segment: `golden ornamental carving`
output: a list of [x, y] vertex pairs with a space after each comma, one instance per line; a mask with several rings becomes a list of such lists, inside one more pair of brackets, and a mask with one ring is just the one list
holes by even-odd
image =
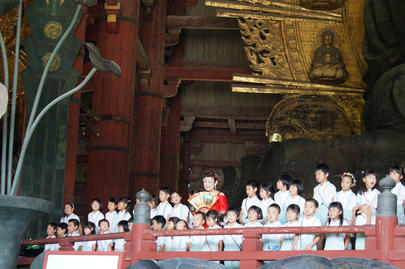
[[247, 18], [239, 18], [238, 21], [242, 38], [245, 44], [245, 49], [248, 59], [251, 64], [250, 67], [255, 71], [254, 75], [259, 75], [267, 77], [274, 77], [287, 79], [292, 78], [287, 61], [283, 41], [281, 35], [281, 23], [278, 21], [270, 21], [258, 20]]
[[289, 95], [276, 104], [267, 119], [266, 124], [266, 134], [279, 134], [286, 140], [294, 138], [307, 138], [315, 140], [330, 139], [337, 137], [341, 137], [355, 135], [360, 133], [362, 128], [361, 123], [361, 118], [356, 118], [361, 115], [354, 115], [346, 113], [356, 101], [361, 103], [360, 98], [353, 98], [351, 103], [347, 98], [345, 102], [339, 102], [339, 98], [329, 96], [313, 95]]
[[[50, 70], [51, 72], [55, 71], [59, 69], [62, 61], [60, 56], [58, 55], [56, 55], [53, 60], [50, 66]], [[49, 52], [42, 57], [42, 66], [45, 67], [51, 55], [51, 53]]]
[[50, 39], [57, 39], [62, 35], [63, 29], [62, 25], [57, 21], [50, 21], [45, 25], [44, 30], [44, 34]]
[[299, 2], [301, 6], [309, 9], [322, 10], [333, 10], [338, 8], [344, 5], [345, 0], [300, 0]]

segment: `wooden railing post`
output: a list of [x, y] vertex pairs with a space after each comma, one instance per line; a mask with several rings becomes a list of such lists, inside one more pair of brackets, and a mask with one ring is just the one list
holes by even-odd
[[73, 245], [74, 247], [74, 243], [71, 242], [69, 237], [63, 237], [62, 239], [61, 237], [60, 245], [59, 243], [60, 247], [59, 250], [62, 251], [72, 251], [74, 250]]
[[150, 229], [150, 208], [146, 202], [151, 195], [143, 189], [141, 191], [137, 192], [136, 197], [138, 201], [136, 205], [134, 206], [133, 215], [134, 216], [133, 221], [131, 240], [131, 264], [132, 264], [140, 260], [138, 257], [142, 250], [143, 249], [142, 242], [144, 231]]
[[393, 249], [394, 235], [394, 231], [397, 224], [397, 211], [396, 213], [397, 198], [395, 194], [391, 193], [391, 189], [395, 186], [395, 181], [387, 176], [379, 181], [379, 187], [382, 192], [378, 197], [377, 211], [376, 226], [376, 246], [379, 251], [380, 249], [380, 261], [388, 263], [392, 262], [388, 257], [388, 252]]
[[[252, 257], [249, 255], [247, 255], [243, 252], [249, 252], [251, 253], [256, 251], [260, 251], [262, 250], [262, 246], [263, 244], [261, 240], [261, 235], [255, 231], [244, 231], [243, 234], [242, 251], [241, 256], [244, 257]], [[252, 259], [241, 260], [240, 263], [240, 268], [256, 268], [261, 267], [262, 263], [252, 258]]]

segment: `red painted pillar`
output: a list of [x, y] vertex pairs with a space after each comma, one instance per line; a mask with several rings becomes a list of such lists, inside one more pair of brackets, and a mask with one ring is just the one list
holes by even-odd
[[[248, 231], [244, 231], [243, 234], [242, 252], [241, 255], [243, 255], [243, 252], [253, 252], [262, 250], [262, 242], [260, 241], [261, 235], [256, 232]], [[240, 262], [240, 268], [257, 268], [259, 267], [263, 264], [257, 260], [245, 260]]]
[[182, 197], [187, 198], [189, 193], [188, 186], [189, 182], [190, 156], [190, 145], [191, 145], [189, 132], [183, 135], [182, 151], [181, 155], [182, 163], [182, 167], [181, 174], [179, 182], [179, 191], [182, 196]]
[[171, 187], [173, 190], [177, 190], [178, 186], [179, 166], [179, 158], [180, 136], [180, 124], [181, 110], [180, 103], [181, 97], [178, 95], [171, 99], [171, 103], [168, 109], [168, 113], [169, 113], [166, 127], [162, 127], [161, 147], [160, 162], [160, 172], [159, 185], [160, 187], [167, 186]]
[[[77, 159], [78, 139], [78, 131], [79, 123], [80, 109], [79, 105], [74, 101], [80, 99], [80, 91], [73, 95], [71, 99], [72, 100], [69, 106], [69, 124], [66, 157], [65, 183], [64, 192], [64, 203], [72, 202], [74, 198], [75, 176]], [[83, 42], [85, 41], [86, 26], [87, 8], [83, 6], [83, 15], [74, 35]], [[74, 62], [73, 67], [77, 72], [82, 73], [83, 71], [83, 54], [79, 53]]]
[[388, 251], [393, 250], [394, 240], [394, 230], [397, 224], [397, 217], [381, 216], [376, 217], [376, 243], [377, 249], [379, 249], [381, 254], [380, 261], [388, 263], [393, 263], [388, 257]]
[[[122, 68], [122, 74], [120, 78], [113, 75], [97, 72], [92, 84], [94, 89], [92, 110], [101, 119], [95, 126], [100, 131], [100, 136], [91, 135], [88, 149], [89, 153], [87, 188], [87, 201], [98, 197], [104, 203], [111, 197], [117, 198], [128, 195], [130, 150], [130, 140], [133, 121], [133, 105], [135, 89], [136, 69], [136, 49], [138, 29], [139, 0], [121, 0], [119, 4], [121, 17], [127, 18], [117, 21], [118, 17], [114, 18], [114, 14], [107, 16], [107, 21], [99, 23], [97, 29], [97, 44], [103, 57], [114, 61]], [[97, 6], [114, 11], [114, 5], [107, 0], [105, 4]], [[119, 33], [113, 32], [117, 29]]]

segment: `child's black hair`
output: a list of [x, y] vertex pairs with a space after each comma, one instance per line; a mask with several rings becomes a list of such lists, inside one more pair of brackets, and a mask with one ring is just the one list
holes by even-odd
[[250, 180], [244, 185], [247, 186], [251, 186], [254, 190], [254, 188], [258, 188], [258, 182], [255, 180]]
[[287, 190], [289, 190], [289, 186], [291, 185], [292, 179], [290, 175], [288, 175], [284, 174], [286, 175], [282, 175], [277, 179], [281, 181], [284, 186], [286, 186]]
[[274, 193], [274, 189], [272, 185], [268, 183], [262, 183], [264, 184], [260, 184], [260, 186], [259, 190], [262, 189], [267, 193], [271, 192], [270, 193], [270, 198]]
[[128, 224], [129, 222], [125, 220], [120, 220], [122, 221], [119, 221], [117, 225], [118, 227], [122, 227], [124, 231], [125, 232], [129, 232], [130, 230], [129, 231], [129, 226]]
[[259, 220], [263, 218], [263, 214], [261, 208], [257, 206], [254, 205], [252, 206], [248, 209], [248, 212], [253, 210], [254, 211], [256, 212], [258, 216], [258, 220]]
[[352, 186], [355, 186], [356, 184], [356, 179], [353, 173], [349, 172], [344, 172], [341, 176], [342, 181], [344, 177], [348, 177], [351, 178], [352, 182]]
[[74, 210], [75, 208], [75, 206], [73, 202], [69, 202], [65, 204], [65, 206], [68, 205]]
[[170, 217], [167, 222], [171, 222], [175, 225], [181, 220], [177, 217]]
[[298, 195], [301, 195], [303, 192], [303, 185], [301, 180], [299, 180], [295, 179], [294, 181], [293, 179], [290, 185], [290, 187], [294, 185], [294, 186], [298, 187], [297, 188]]
[[162, 229], [166, 224], [166, 220], [164, 216], [160, 215], [156, 215], [156, 216], [152, 218], [151, 222], [155, 221], [158, 224], [162, 224]]
[[199, 211], [195, 213], [194, 216], [195, 217], [197, 215], [201, 215], [203, 220], [205, 220], [205, 214], [202, 212]]
[[101, 199], [96, 198], [94, 199], [90, 202], [90, 208], [91, 208], [93, 203], [96, 202], [99, 204], [99, 211], [102, 211], [103, 207], [102, 208], [102, 204], [100, 200]]
[[208, 220], [206, 219], [211, 218], [217, 222], [218, 221], [218, 217], [219, 215], [217, 211], [215, 210], [210, 210], [206, 213], [205, 217], [205, 220]]
[[108, 223], [108, 226], [110, 226], [110, 224], [108, 220], [106, 219], [102, 219], [98, 222], [98, 226], [100, 226], [101, 223], [104, 222]]
[[92, 222], [86, 222], [83, 226], [83, 232], [85, 228], [89, 228], [91, 231], [90, 235], [91, 234], [95, 234], [95, 224]]
[[127, 208], [126, 206], [125, 211], [129, 212], [127, 211], [129, 211], [129, 206], [131, 202], [131, 200], [127, 197], [120, 197], [122, 198], [118, 199], [118, 203], [117, 204], [121, 202], [127, 204]]
[[155, 205], [156, 207], [158, 203], [158, 200], [155, 195], [151, 195], [147, 200], [146, 202], [148, 203], [149, 202], [153, 202]]
[[76, 227], [79, 227], [80, 224], [78, 220], [76, 219], [71, 219], [67, 222], [70, 223], [74, 223], [72, 224]]
[[67, 232], [67, 224], [63, 222], [58, 224], [57, 223], [57, 228], [60, 228], [61, 230], [65, 230], [65, 235]]
[[169, 195], [171, 195], [172, 192], [171, 191], [170, 187], [169, 187], [165, 186], [167, 187], [162, 187], [158, 190], [160, 191], [164, 191], [163, 192]]
[[274, 204], [271, 204], [268, 208], [272, 207], [277, 209], [280, 215], [281, 211], [281, 207], [276, 203], [272, 203]]
[[300, 214], [300, 207], [296, 204], [291, 204], [287, 207], [286, 212], [290, 210], [294, 212], [298, 215]]
[[400, 175], [404, 176], [404, 168], [402, 166], [398, 165], [392, 165], [394, 166], [390, 167], [389, 172], [392, 173], [390, 172], [395, 172], [399, 174]]
[[118, 204], [118, 202], [115, 198], [111, 198], [107, 201], [113, 203], [116, 205]]
[[329, 174], [330, 170], [328, 165], [324, 163], [322, 163], [318, 164], [315, 168], [315, 172], [319, 170], [323, 172], [325, 174]]
[[319, 204], [317, 200], [312, 198], [308, 198], [310, 199], [306, 199], [306, 202], [312, 202], [314, 204], [315, 208], [318, 208], [319, 206]]
[[[331, 202], [328, 209], [332, 208], [336, 208], [340, 210], [342, 212], [339, 216], [339, 221], [341, 227], [343, 224], [343, 219], [344, 221], [343, 214], [343, 207], [341, 203], [339, 202]], [[328, 224], [330, 224], [331, 220], [328, 215]]]
[[238, 218], [240, 215], [240, 209], [239, 209], [235, 207], [229, 207], [225, 214], [226, 215], [230, 212], [234, 212]]
[[48, 223], [48, 226], [51, 226], [55, 231], [57, 227], [57, 224], [54, 222], [50, 222], [52, 223]]
[[[363, 179], [364, 178], [370, 175], [374, 175], [377, 179], [377, 177], [376, 173], [372, 170], [370, 169], [368, 169], [364, 171], [361, 171], [362, 175]], [[360, 188], [359, 193], [359, 194], [363, 194], [363, 193], [367, 192], [367, 188], [365, 182], [363, 182], [363, 186]], [[376, 183], [372, 189], [373, 190], [377, 187], [377, 183], [379, 182], [376, 182]]]

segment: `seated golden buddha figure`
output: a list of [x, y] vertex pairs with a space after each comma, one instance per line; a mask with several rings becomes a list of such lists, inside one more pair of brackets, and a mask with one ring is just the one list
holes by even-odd
[[340, 84], [347, 80], [348, 76], [348, 72], [346, 71], [341, 52], [333, 46], [334, 33], [330, 31], [326, 31], [322, 33], [322, 46], [316, 49], [313, 59], [311, 67], [309, 71], [309, 78], [312, 82], [328, 84]]

